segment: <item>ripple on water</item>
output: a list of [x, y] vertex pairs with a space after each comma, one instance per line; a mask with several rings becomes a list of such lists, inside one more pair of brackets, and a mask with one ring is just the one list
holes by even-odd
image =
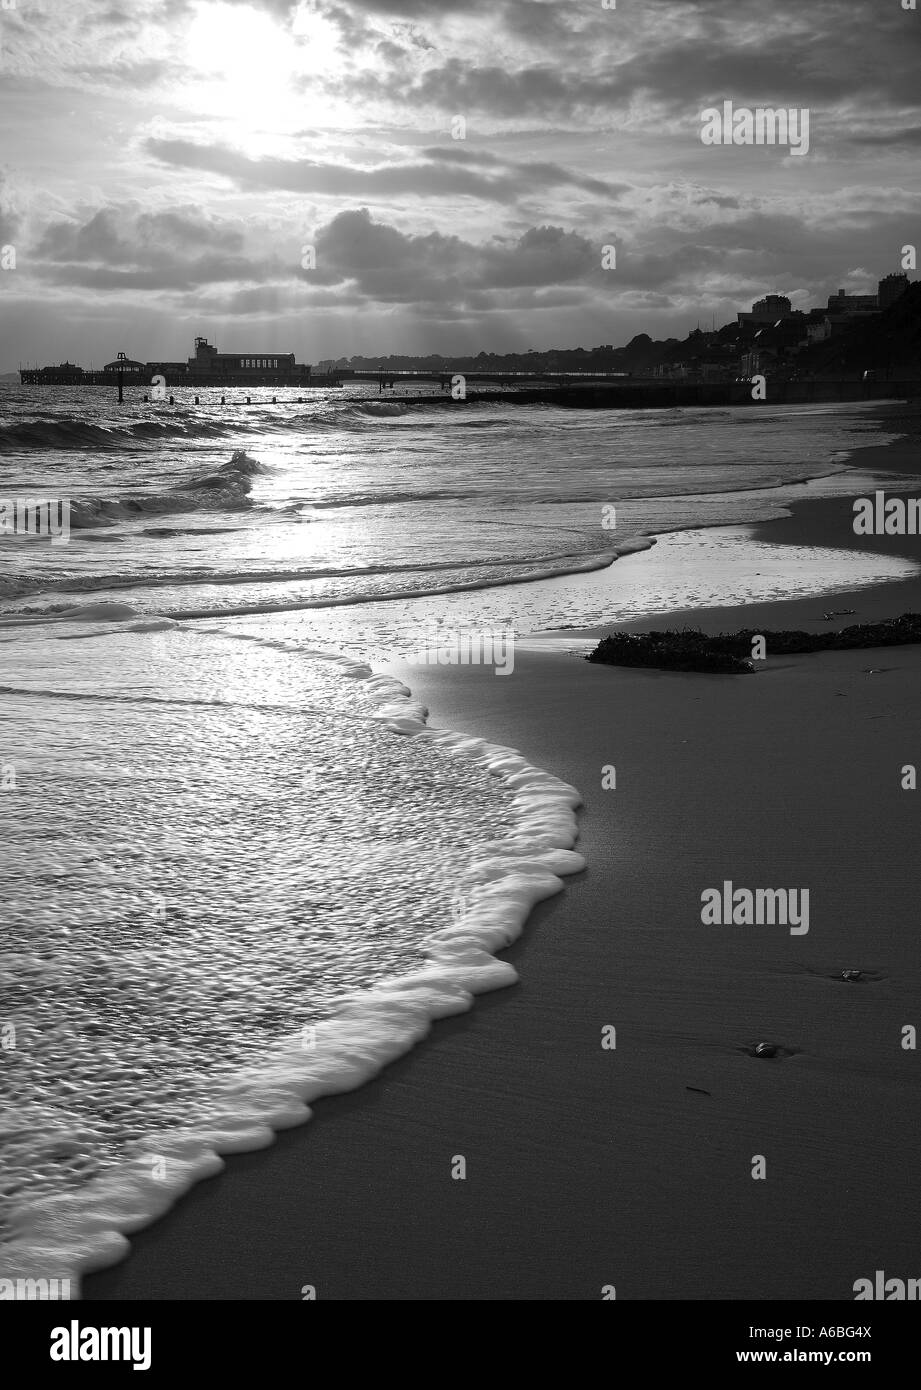
[[[397, 738], [370, 719], [365, 682], [344, 680], [336, 666], [293, 651], [207, 633], [124, 633], [117, 630], [83, 641], [58, 641], [46, 631], [17, 645], [3, 683], [35, 692], [8, 695], [0, 756], [15, 772], [15, 788], [0, 794], [4, 947], [0, 971], [0, 1019], [14, 1043], [0, 1054], [4, 1095], [0, 1124], [0, 1236], [22, 1203], [79, 1189], [140, 1146], [146, 1134], [188, 1127], [209, 1112], [217, 1080], [257, 1065], [274, 1041], [327, 1019], [346, 996], [421, 967], [425, 937], [445, 924], [474, 850], [513, 828], [513, 792], [476, 763], [445, 756], [434, 740]], [[96, 675], [102, 660], [109, 675], [102, 697]]]

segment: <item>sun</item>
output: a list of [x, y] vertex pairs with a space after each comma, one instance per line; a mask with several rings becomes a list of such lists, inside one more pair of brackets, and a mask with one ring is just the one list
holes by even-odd
[[251, 132], [286, 132], [319, 121], [325, 108], [318, 79], [334, 74], [340, 60], [337, 51], [338, 32], [327, 20], [309, 8], [296, 16], [294, 24], [279, 22], [264, 12], [245, 4], [206, 1], [197, 5], [185, 37], [184, 58], [198, 98], [210, 114]]

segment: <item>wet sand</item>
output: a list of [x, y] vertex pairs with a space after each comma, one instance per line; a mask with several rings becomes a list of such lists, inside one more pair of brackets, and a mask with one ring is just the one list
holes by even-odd
[[[580, 848], [590, 867], [534, 913], [522, 940], [506, 953], [521, 977], [516, 987], [479, 998], [470, 1014], [437, 1023], [427, 1041], [356, 1093], [317, 1101], [310, 1124], [280, 1135], [273, 1149], [229, 1158], [222, 1176], [198, 1185], [164, 1220], [135, 1237], [128, 1261], [84, 1280], [85, 1299], [300, 1299], [307, 1284], [323, 1299], [598, 1299], [613, 1284], [618, 1299], [852, 1299], [854, 1282], [879, 1270], [900, 1278], [918, 1277], [916, 1119], [921, 1088], [918, 1053], [902, 1047], [905, 1025], [921, 1025], [917, 906], [918, 793], [901, 789], [902, 766], [921, 763], [921, 647], [904, 647], [769, 659], [756, 676], [730, 677], [598, 667], [557, 651], [517, 654], [514, 675], [499, 678], [484, 668], [404, 668], [403, 677], [430, 708], [430, 723], [509, 744], [584, 793]], [[631, 627], [695, 625], [711, 630], [829, 625], [822, 612], [854, 607], [845, 624], [921, 609], [921, 579], [849, 594], [680, 615]], [[810, 889], [809, 932], [796, 936], [785, 926], [702, 925], [701, 892], [727, 880], [737, 887]], [[846, 500], [798, 506], [792, 517], [757, 529], [770, 543], [855, 544]], [[918, 538], [887, 538], [889, 552], [921, 559]], [[746, 1051], [762, 1039], [781, 1045], [787, 1055], [759, 1060]], [[466, 1159], [466, 1179], [450, 1176], [458, 1155]], [[616, 789], [603, 788], [604, 767], [615, 768]], [[616, 1048], [601, 1046], [607, 1027], [616, 1028]], [[865, 972], [855, 984], [838, 978], [848, 968]], [[767, 1177], [752, 1179], [760, 1155]]]

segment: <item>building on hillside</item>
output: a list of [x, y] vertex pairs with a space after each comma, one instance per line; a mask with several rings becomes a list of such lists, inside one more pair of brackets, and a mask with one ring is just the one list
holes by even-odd
[[878, 306], [881, 311], [886, 309], [907, 291], [910, 283], [907, 276], [903, 273], [894, 273], [886, 276], [878, 282], [878, 291], [877, 296]]
[[792, 314], [791, 300], [783, 295], [771, 294], [753, 303], [751, 311], [747, 312], [741, 312], [737, 315], [739, 324], [750, 323], [773, 323]]
[[775, 351], [764, 348], [755, 348], [743, 354], [740, 360], [740, 370], [743, 377], [749, 378], [758, 374], [765, 374], [776, 365], [777, 356]]
[[725, 382], [733, 380], [737, 373], [736, 363], [724, 360], [700, 360], [694, 364], [691, 375], [698, 380], [705, 382]]
[[839, 289], [836, 294], [829, 296], [827, 303], [827, 310], [832, 315], [842, 315], [852, 318], [880, 312], [876, 294], [862, 295], [848, 295], [844, 289]]
[[756, 333], [749, 351], [742, 356], [742, 373], [748, 376], [765, 372], [768, 368], [788, 370], [792, 362], [804, 344], [804, 332], [808, 332], [808, 327], [804, 327], [805, 316], [800, 314], [794, 319], [782, 319], [771, 325], [766, 325]]
[[808, 347], [832, 337], [833, 326], [832, 319], [825, 312], [819, 317], [806, 325], [807, 343]]

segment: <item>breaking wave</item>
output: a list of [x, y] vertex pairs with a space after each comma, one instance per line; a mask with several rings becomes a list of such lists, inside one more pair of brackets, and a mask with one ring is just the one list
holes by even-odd
[[196, 476], [161, 494], [107, 498], [75, 499], [70, 503], [70, 524], [72, 529], [85, 529], [98, 526], [115, 525], [119, 520], [144, 514], [157, 514], [208, 509], [234, 510], [251, 505], [249, 496], [254, 476], [269, 474], [271, 469], [252, 458], [243, 450], [234, 451], [230, 460], [216, 469]]

